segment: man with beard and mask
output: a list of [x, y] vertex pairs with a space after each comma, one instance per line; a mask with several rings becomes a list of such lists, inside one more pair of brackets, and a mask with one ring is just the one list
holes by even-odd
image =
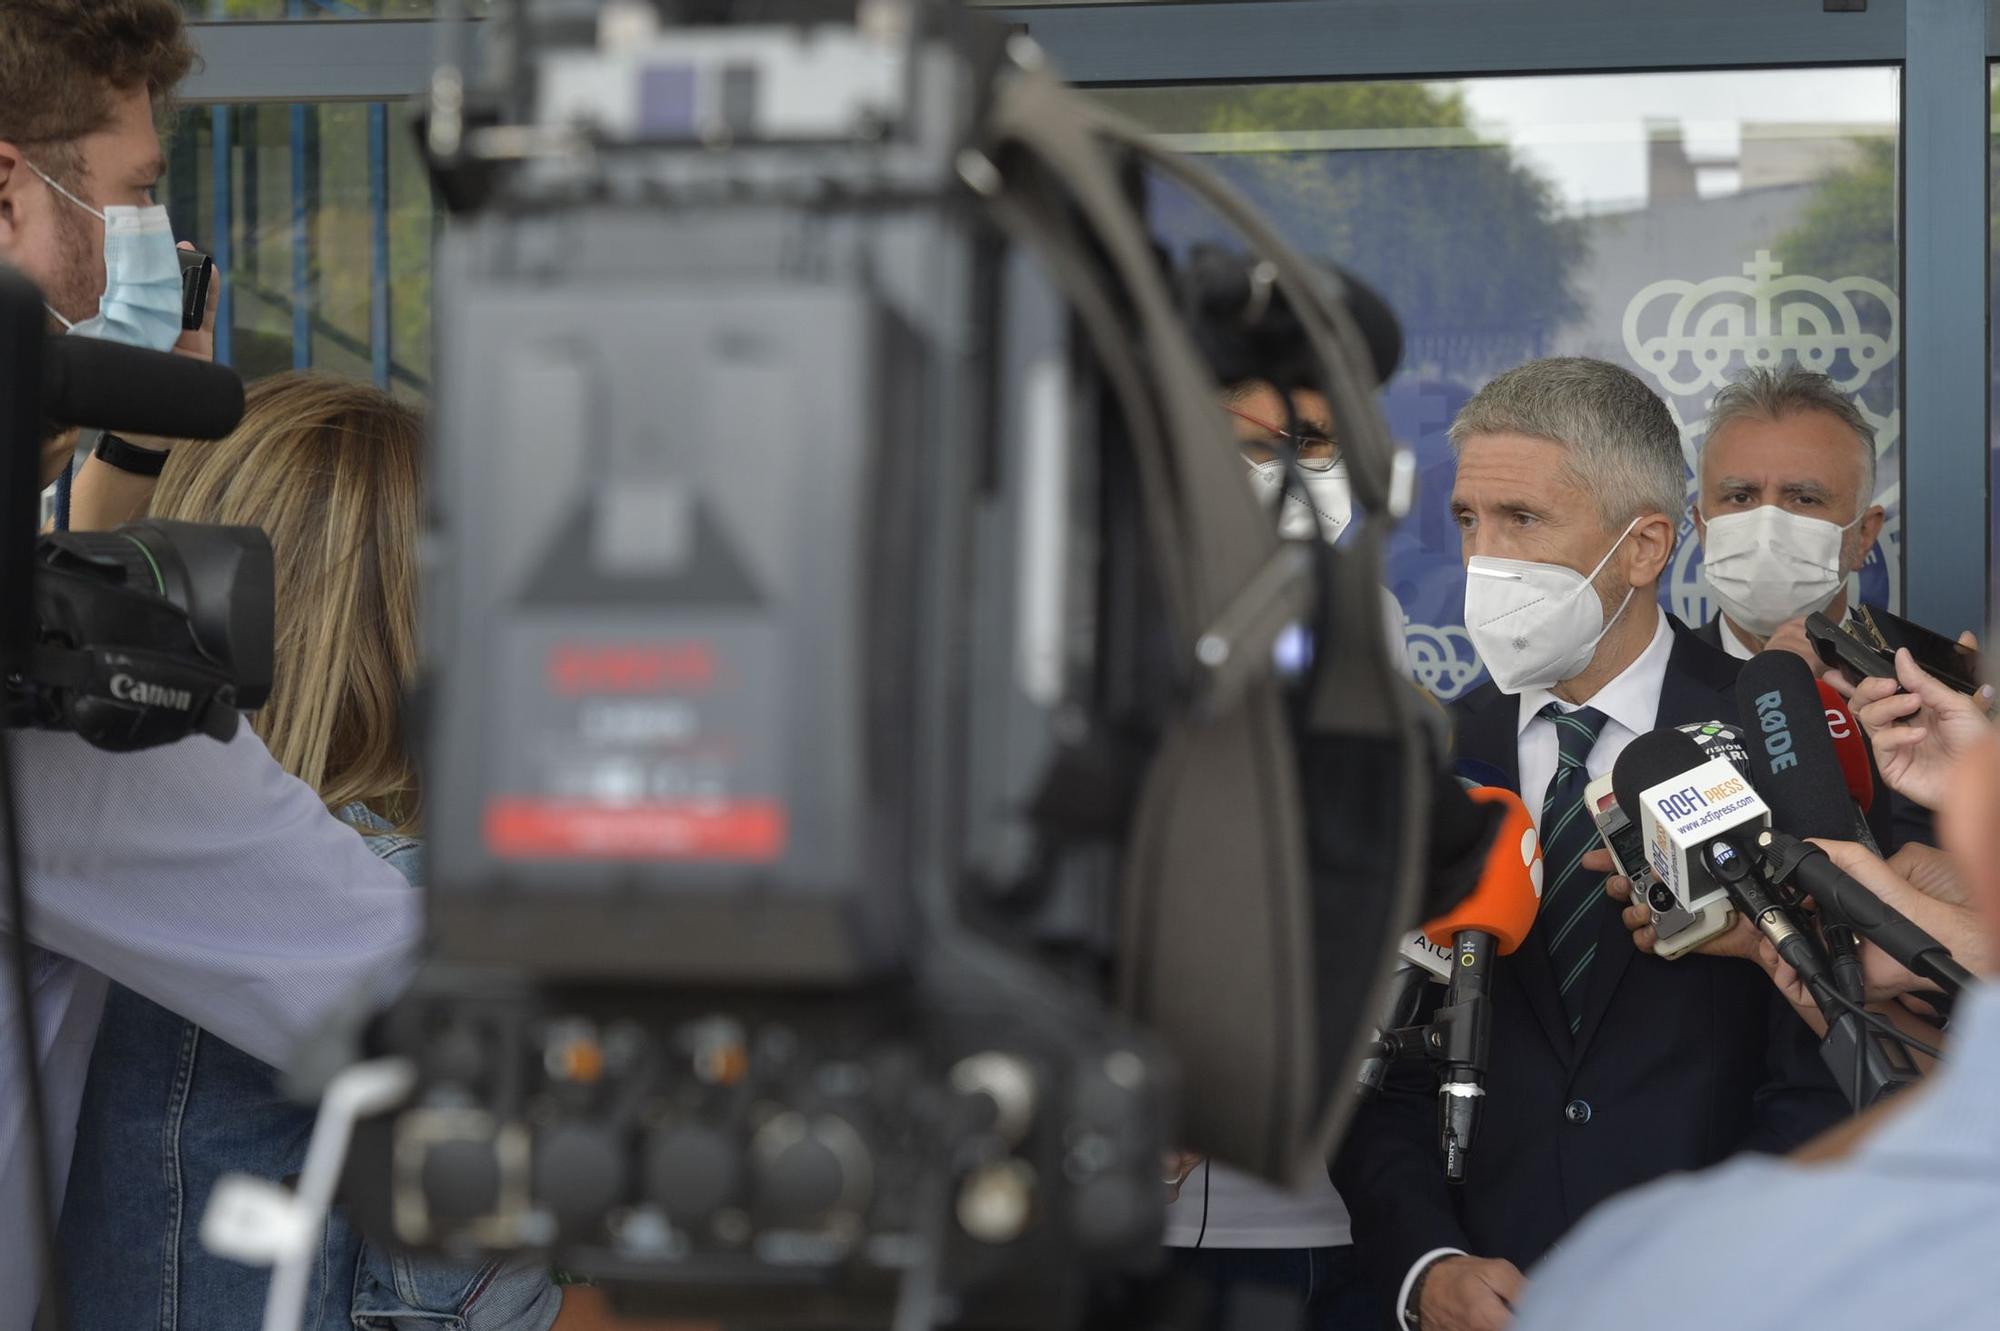
[[[1820, 611], [1867, 642], [1880, 643], [1894, 656], [1895, 617], [1851, 603], [1849, 582], [1874, 547], [1884, 522], [1884, 508], [1875, 503], [1876, 457], [1874, 429], [1828, 377], [1793, 366], [1780, 371], [1751, 369], [1715, 397], [1699, 462], [1699, 491], [1692, 516], [1703, 547], [1705, 581], [1722, 610], [1696, 635], [1741, 661], [1763, 650], [1792, 650], [1818, 672], [1824, 668], [1805, 633], [1805, 617]], [[1931, 818], [1919, 807], [1888, 792], [1870, 809], [1871, 830], [1885, 853], [1906, 842], [1933, 840]]]
[[[1173, 1270], [1198, 1279], [1209, 1293], [1203, 1326], [1236, 1327], [1261, 1300], [1268, 1316], [1281, 1306], [1297, 1310], [1291, 1323], [1303, 1331], [1375, 1331], [1384, 1321], [1384, 1303], [1357, 1267], [1347, 1211], [1329, 1178], [1320, 1175], [1302, 1193], [1288, 1190], [1197, 1155], [1178, 1153], [1166, 1162], [1169, 1198], [1164, 1239]], [[1226, 381], [1223, 404], [1253, 483], [1287, 539], [1336, 542], [1352, 521], [1352, 497], [1327, 398], [1308, 384], [1317, 374], [1310, 345], [1278, 295], [1263, 320], [1240, 336], [1210, 332], [1203, 347]], [[1348, 278], [1349, 304], [1366, 331], [1378, 383], [1391, 377], [1400, 354], [1400, 332], [1380, 300]], [[1404, 616], [1393, 595], [1383, 588], [1383, 613], [1389, 645], [1400, 665], [1404, 660]], [[1302, 668], [1310, 650], [1301, 628], [1280, 641], [1281, 661], [1289, 668]]]
[[1599, 1201], [1675, 1170], [1701, 1168], [1744, 1149], [1785, 1150], [1806, 1140], [1847, 1112], [1808, 1032], [1756, 968], [1728, 958], [1638, 956], [1599, 875], [1580, 865], [1598, 840], [1582, 796], [1637, 736], [1660, 726], [1733, 717], [1736, 662], [1663, 614], [1656, 600], [1685, 498], [1679, 436], [1665, 405], [1631, 373], [1602, 361], [1568, 358], [1531, 362], [1492, 381], [1465, 406], [1449, 433], [1459, 461], [1451, 503], [1467, 567], [1465, 624], [1492, 680], [1455, 707], [1455, 753], [1507, 775], [1537, 821], [1547, 873], [1538, 920], [1520, 948], [1493, 961], [1490, 1058], [1481, 1118], [1462, 1188], [1446, 1184], [1437, 1147], [1437, 1078], [1423, 1065], [1398, 1067], [1380, 1098], [1360, 1110], [1334, 1167], [1364, 1263], [1393, 1292], [1399, 1324], [1428, 1331], [1491, 1331], [1507, 1325], [1527, 1268]]
[[1820, 611], [1838, 623], [1849, 618], [1849, 578], [1859, 571], [1884, 526], [1884, 509], [1872, 502], [1876, 476], [1875, 431], [1826, 376], [1791, 366], [1783, 371], [1753, 368], [1721, 391], [1713, 401], [1699, 463], [1699, 492], [1692, 514], [1703, 549], [1705, 579], [1722, 612], [1696, 632], [1703, 640], [1742, 661], [1767, 648], [1792, 651], [1821, 668], [1803, 627], [1807, 615]]

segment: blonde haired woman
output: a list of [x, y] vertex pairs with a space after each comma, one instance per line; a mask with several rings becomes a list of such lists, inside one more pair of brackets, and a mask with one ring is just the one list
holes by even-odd
[[[252, 387], [239, 429], [223, 441], [177, 446], [162, 471], [149, 508], [154, 517], [263, 527], [275, 555], [275, 673], [270, 700], [251, 720], [276, 759], [413, 882], [421, 877], [421, 844], [411, 838], [419, 798], [401, 718], [401, 699], [417, 668], [416, 593], [422, 417], [369, 386], [294, 373]], [[227, 1171], [287, 1179], [301, 1168], [313, 1114], [281, 1094], [274, 1070], [135, 993], [114, 987], [93, 1056], [60, 1237], [72, 1326], [87, 1331], [153, 1326], [252, 1331], [261, 1325], [268, 1274], [207, 1254], [197, 1236], [210, 1188]], [[560, 1298], [542, 1270], [526, 1266], [497, 1270], [416, 1263], [368, 1249], [336, 1215], [323, 1238], [304, 1326], [311, 1331], [417, 1327], [546, 1331], [558, 1316]]]

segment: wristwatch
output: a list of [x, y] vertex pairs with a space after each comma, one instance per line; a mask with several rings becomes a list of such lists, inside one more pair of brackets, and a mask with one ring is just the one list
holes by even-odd
[[94, 456], [115, 469], [138, 476], [155, 477], [160, 476], [168, 455], [165, 451], [141, 448], [113, 433], [106, 432], [100, 438], [93, 452]]

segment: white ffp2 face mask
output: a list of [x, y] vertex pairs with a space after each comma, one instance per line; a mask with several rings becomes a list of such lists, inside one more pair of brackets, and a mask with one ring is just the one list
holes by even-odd
[[1508, 695], [1553, 686], [1582, 673], [1588, 666], [1601, 639], [1637, 590], [1630, 587], [1617, 610], [1607, 617], [1592, 582], [1639, 520], [1634, 519], [1587, 575], [1561, 565], [1474, 555], [1468, 562], [1464, 617], [1468, 635], [1497, 688]]
[[1352, 521], [1352, 496], [1345, 459], [1337, 460], [1323, 472], [1301, 468], [1304, 484], [1303, 496], [1295, 489], [1285, 492], [1285, 463], [1276, 460], [1249, 464], [1257, 493], [1267, 508], [1282, 503], [1283, 510], [1279, 518], [1279, 534], [1288, 539], [1322, 538], [1332, 544]]
[[1786, 622], [1826, 608], [1845, 585], [1842, 554], [1845, 533], [1861, 522], [1861, 515], [1846, 526], [1791, 512], [1770, 504], [1751, 510], [1706, 519], [1703, 541], [1703, 573], [1718, 602], [1731, 620], [1757, 638], [1767, 638]]

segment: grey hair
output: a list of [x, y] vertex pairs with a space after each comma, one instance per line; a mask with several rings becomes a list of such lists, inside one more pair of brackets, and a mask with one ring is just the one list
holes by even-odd
[[1847, 395], [1841, 393], [1829, 377], [1792, 364], [1780, 371], [1763, 368], [1751, 368], [1717, 394], [1712, 404], [1704, 444], [1715, 438], [1724, 426], [1740, 418], [1753, 418], [1775, 422], [1800, 412], [1819, 411], [1835, 416], [1849, 429], [1860, 446], [1863, 460], [1863, 489], [1858, 502], [1863, 510], [1874, 500], [1877, 475], [1876, 432]]
[[1658, 512], [1678, 521], [1687, 501], [1686, 471], [1679, 432], [1665, 403], [1632, 372], [1597, 358], [1564, 357], [1531, 361], [1492, 380], [1468, 402], [1451, 425], [1448, 437], [1456, 457], [1471, 436], [1515, 432], [1563, 445], [1569, 455], [1567, 469], [1575, 482], [1595, 499], [1604, 528], [1613, 531], [1648, 513]]

